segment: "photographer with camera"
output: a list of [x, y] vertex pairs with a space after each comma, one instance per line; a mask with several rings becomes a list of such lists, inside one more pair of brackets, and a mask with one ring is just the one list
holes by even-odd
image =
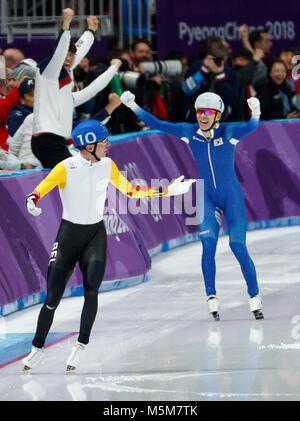
[[[175, 55], [166, 56], [164, 61], [153, 61], [151, 58], [151, 46], [148, 40], [139, 38], [132, 45], [132, 53], [124, 49], [116, 48], [109, 51], [108, 56], [109, 59], [117, 58], [122, 61], [122, 65], [118, 73], [110, 83], [110, 88], [119, 95], [119, 91], [127, 90], [129, 89], [135, 92], [138, 102], [143, 108], [151, 110], [155, 115], [159, 115], [164, 120], [181, 121], [185, 114], [178, 105], [178, 103], [184, 103], [184, 95], [181, 89], [182, 75], [187, 66], [183, 64], [182, 56]], [[118, 133], [142, 130], [147, 128], [132, 112], [121, 105], [114, 113], [109, 123], [111, 134]], [[174, 93], [178, 93], [178, 83], [182, 95], [176, 95], [173, 99]], [[181, 100], [175, 104], [179, 96]]]
[[138, 38], [131, 44], [131, 71], [144, 76], [143, 83], [138, 84], [138, 82], [135, 87], [128, 85], [126, 76], [120, 79], [124, 85], [124, 89], [131, 89], [134, 93], [138, 104], [143, 108], [152, 113], [158, 118], [165, 121], [169, 121], [171, 119], [169, 106], [169, 85], [166, 79], [162, 73], [164, 69], [161, 67], [159, 62], [153, 62], [151, 54], [151, 43], [146, 39], [142, 38]]
[[206, 53], [203, 59], [195, 62], [186, 74], [186, 78], [182, 85], [182, 88], [185, 94], [189, 96], [189, 109], [185, 119], [190, 122], [195, 122], [195, 116], [193, 110], [193, 105], [196, 97], [200, 94], [207, 91], [215, 93], [222, 97], [225, 105], [225, 110], [222, 116], [222, 121], [229, 121], [231, 117], [232, 107], [235, 103], [238, 89], [238, 77], [237, 72], [226, 63], [228, 55], [227, 49], [221, 39], [217, 39], [215, 36], [205, 41], [206, 47]]

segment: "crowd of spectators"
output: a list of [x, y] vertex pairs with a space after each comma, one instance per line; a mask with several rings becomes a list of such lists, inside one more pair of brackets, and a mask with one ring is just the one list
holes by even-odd
[[[122, 66], [106, 87], [87, 101], [74, 108], [73, 128], [83, 119], [94, 118], [104, 123], [112, 135], [149, 129], [120, 101], [120, 95], [126, 90], [133, 91], [138, 104], [161, 120], [177, 122], [196, 122], [194, 103], [196, 97], [204, 91], [215, 92], [221, 96], [225, 105], [225, 110], [222, 116], [222, 122], [247, 121], [250, 117], [247, 100], [251, 96], [259, 97], [261, 105], [261, 120], [300, 118], [300, 78], [294, 78], [293, 69], [297, 63], [292, 58], [300, 53], [300, 49], [288, 47], [279, 49], [273, 58], [270, 53], [272, 45], [268, 32], [262, 29], [249, 32], [246, 23], [240, 27], [241, 47], [233, 52], [228, 43], [216, 36], [210, 36], [202, 44], [198, 56], [190, 59], [180, 50], [172, 49], [165, 54], [163, 61], [153, 60], [151, 43], [145, 38], [135, 39], [129, 50], [116, 47], [109, 50], [107, 57], [87, 54], [73, 71], [74, 83], [73, 92], [79, 92], [87, 87], [109, 68], [111, 61], [115, 59], [121, 60]], [[41, 164], [34, 155], [30, 147], [32, 125], [27, 117], [33, 112], [36, 61], [32, 58], [27, 58], [19, 48], [10, 48], [0, 52], [6, 59], [6, 79], [0, 79], [0, 106], [4, 107], [0, 117], [0, 170], [15, 169], [42, 168]]]

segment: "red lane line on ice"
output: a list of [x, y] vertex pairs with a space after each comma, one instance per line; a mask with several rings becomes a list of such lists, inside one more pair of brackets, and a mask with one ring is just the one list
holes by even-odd
[[[79, 333], [77, 332], [74, 332], [70, 333], [44, 346], [46, 347], [43, 348], [46, 348], [71, 337]], [[15, 362], [20, 360], [29, 354], [29, 352], [21, 356], [7, 362], [0, 365], [0, 369]]]

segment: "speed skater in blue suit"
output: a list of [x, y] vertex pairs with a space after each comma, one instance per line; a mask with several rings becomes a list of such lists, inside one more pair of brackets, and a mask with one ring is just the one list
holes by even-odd
[[235, 148], [239, 141], [258, 127], [260, 115], [260, 104], [258, 99], [253, 97], [247, 100], [252, 115], [250, 121], [237, 124], [228, 123], [223, 124], [219, 122], [224, 111], [224, 103], [220, 96], [211, 92], [207, 92], [198, 96], [195, 102], [195, 110], [197, 118], [197, 123], [172, 123], [160, 120], [144, 110], [136, 104], [134, 94], [127, 90], [121, 97], [122, 103], [131, 109], [143, 122], [150, 127], [173, 135], [187, 143], [191, 149], [199, 172], [199, 177], [204, 180], [204, 217], [199, 227], [203, 249], [201, 263], [207, 298], [208, 307], [215, 320], [219, 320], [219, 301], [216, 295], [215, 282], [216, 269], [215, 258], [217, 244], [223, 215], [224, 215], [228, 229], [230, 247], [239, 263], [247, 285], [250, 310], [257, 320], [263, 318], [262, 309], [262, 298], [260, 298], [255, 267], [246, 247], [246, 212], [243, 193], [235, 172], [234, 164]]

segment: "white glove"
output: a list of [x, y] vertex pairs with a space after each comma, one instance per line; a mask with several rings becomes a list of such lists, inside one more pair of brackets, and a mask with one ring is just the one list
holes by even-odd
[[248, 99], [247, 100], [248, 105], [252, 112], [252, 114], [255, 118], [259, 118], [259, 117], [261, 113], [260, 106], [260, 102], [258, 98], [252, 97]]
[[35, 195], [31, 193], [31, 194], [27, 196], [26, 201], [26, 203], [27, 211], [31, 214], [35, 216], [37, 216], [41, 214], [42, 213], [42, 209], [37, 207], [35, 203], [36, 199], [36, 197]]
[[168, 186], [168, 192], [170, 196], [177, 195], [179, 195], [187, 193], [189, 190], [191, 185], [196, 181], [195, 179], [191, 179], [183, 181], [182, 180], [184, 179], [184, 175], [182, 175], [176, 179], [175, 180], [173, 183]]
[[132, 92], [128, 91], [126, 91], [121, 95], [120, 99], [122, 103], [128, 107], [133, 110], [133, 109], [138, 107], [138, 106], [135, 102], [135, 96]]

